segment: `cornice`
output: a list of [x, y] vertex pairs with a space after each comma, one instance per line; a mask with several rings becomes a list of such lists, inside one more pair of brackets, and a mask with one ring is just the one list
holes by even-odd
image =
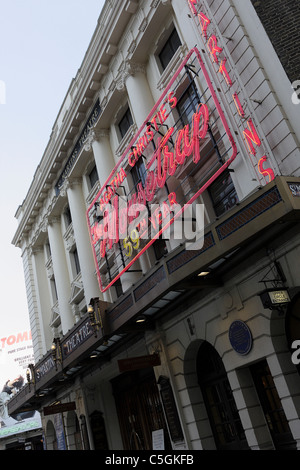
[[[18, 245], [22, 237], [28, 233], [28, 220], [38, 200], [40, 206], [44, 204], [58, 179], [63, 166], [68, 158], [77, 139], [85, 125], [90, 112], [99, 97], [102, 107], [107, 106], [112, 93], [121, 87], [128, 74], [133, 74], [142, 69], [140, 65], [132, 61], [126, 63], [126, 54], [131, 56], [140, 37], [143, 33], [144, 28], [139, 28], [140, 24], [146, 27], [149, 21], [147, 17], [153, 15], [161, 1], [155, 0], [146, 6], [146, 2], [135, 0], [128, 0], [124, 3], [117, 0], [107, 0], [100, 14], [97, 25], [78, 73], [71, 83], [53, 126], [51, 135], [40, 163], [37, 169], [27, 194], [16, 215], [18, 219], [18, 227], [13, 240], [13, 244]], [[110, 81], [108, 94], [101, 84], [106, 74], [110, 73], [109, 66], [115, 55], [119, 54], [118, 45], [122, 43], [122, 39], [130, 24], [130, 31], [135, 31], [135, 36], [131, 38], [135, 46], [121, 52], [125, 59], [122, 70], [119, 70], [118, 81], [114, 80]], [[142, 16], [137, 13], [139, 8], [143, 12]], [[89, 139], [86, 149], [90, 148], [91, 144]], [[136, 28], [132, 27], [134, 21]]]

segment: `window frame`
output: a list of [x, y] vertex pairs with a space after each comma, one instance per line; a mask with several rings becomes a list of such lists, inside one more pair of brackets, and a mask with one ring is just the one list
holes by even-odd
[[[161, 66], [163, 71], [167, 68], [170, 62], [176, 53], [178, 49], [182, 46], [182, 42], [175, 26], [173, 24], [173, 27], [164, 44], [157, 55]], [[166, 59], [162, 57], [163, 55], [164, 54], [166, 55]]]
[[[119, 119], [117, 127], [121, 137], [121, 139], [123, 139], [132, 125], [133, 125], [133, 118], [129, 105], [128, 105], [124, 113], [123, 113], [121, 118]], [[125, 124], [123, 130], [123, 123]], [[126, 131], [125, 129], [126, 127]]]

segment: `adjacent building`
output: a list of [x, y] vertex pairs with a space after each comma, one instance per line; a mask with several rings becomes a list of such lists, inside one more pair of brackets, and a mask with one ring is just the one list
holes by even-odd
[[299, 268], [300, 162], [299, 143], [300, 131], [298, 87], [299, 57], [299, 8], [294, 1], [204, 0], [106, 0], [80, 69], [70, 86], [53, 127], [52, 133], [25, 199], [16, 212], [18, 227], [12, 243], [21, 248], [35, 358], [27, 383], [8, 403], [9, 413], [31, 409], [41, 412], [45, 449], [182, 449], [186, 450], [229, 449], [297, 449], [300, 444], [299, 400], [300, 382], [298, 363], [300, 280]]

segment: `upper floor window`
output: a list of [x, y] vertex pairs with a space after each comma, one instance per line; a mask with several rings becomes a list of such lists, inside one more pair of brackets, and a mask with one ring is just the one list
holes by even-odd
[[133, 121], [131, 113], [129, 107], [128, 107], [120, 121], [118, 125], [121, 136], [123, 138], [132, 124], [133, 124]]
[[77, 248], [76, 248], [72, 251], [71, 256], [72, 254], [72, 262], [74, 270], [76, 275], [80, 273], [81, 269], [80, 268], [79, 258], [77, 250]]
[[133, 168], [132, 167], [131, 173], [133, 180], [133, 181], [135, 188], [136, 188], [139, 183], [143, 183], [143, 187], [145, 187], [146, 175], [146, 170], [142, 157], [140, 157]]
[[[208, 190], [216, 216], [220, 216], [231, 208], [235, 206], [238, 201], [238, 197], [232, 180], [229, 171], [226, 171], [211, 184]], [[182, 95], [178, 100], [177, 104], [178, 120], [179, 127], [192, 124], [193, 114], [197, 111], [197, 107], [201, 99], [195, 84], [189, 75], [190, 83]], [[201, 158], [199, 165], [211, 158], [217, 158], [221, 164], [223, 161], [220, 150], [220, 139], [218, 135], [217, 129], [212, 129], [209, 124], [208, 131], [208, 136], [210, 140], [210, 146], [201, 154]]]
[[70, 227], [69, 226], [72, 222], [71, 212], [69, 207], [67, 207], [64, 213], [65, 223], [66, 223], [66, 227]]
[[48, 260], [51, 256], [51, 249], [49, 241], [46, 243], [46, 254]]
[[92, 169], [88, 176], [91, 188], [93, 188], [96, 183], [97, 182], [99, 178], [98, 179], [98, 174], [96, 166], [96, 164]]
[[179, 119], [182, 127], [188, 124], [192, 123], [193, 114], [196, 112], [199, 101], [198, 95], [193, 82], [186, 90], [182, 96], [179, 99], [177, 103], [177, 110], [179, 115]]
[[171, 33], [164, 46], [159, 54], [159, 58], [164, 71], [164, 69], [165, 69], [171, 60], [177, 50], [181, 45], [181, 42], [178, 34], [175, 28], [174, 28]]
[[54, 276], [50, 279], [50, 286], [53, 302], [55, 303], [58, 299], [56, 284]]

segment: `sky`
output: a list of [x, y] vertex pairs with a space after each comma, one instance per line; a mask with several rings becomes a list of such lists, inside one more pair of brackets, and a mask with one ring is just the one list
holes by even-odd
[[21, 251], [12, 245], [12, 240], [17, 229], [16, 212], [25, 199], [36, 169], [42, 157], [49, 140], [55, 120], [72, 80], [77, 74], [97, 24], [104, 0], [0, 0], [0, 162], [1, 168], [0, 203], [1, 212], [0, 243], [0, 258], [1, 262], [0, 277], [1, 300], [0, 321], [0, 339], [7, 335], [29, 328], [29, 320]]

